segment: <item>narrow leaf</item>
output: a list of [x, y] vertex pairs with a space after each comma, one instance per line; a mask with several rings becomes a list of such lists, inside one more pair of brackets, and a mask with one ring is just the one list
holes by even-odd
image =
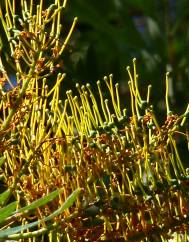
[[1, 157], [0, 158], [0, 168], [4, 162], [6, 159], [7, 158], [3, 156]]
[[65, 210], [69, 208], [74, 203], [82, 189], [78, 188], [67, 198], [64, 204], [53, 213], [50, 215], [40, 220], [36, 221], [32, 223], [21, 226], [19, 226], [0, 231], [0, 238], [4, 238], [10, 235], [22, 232], [25, 230], [36, 226], [42, 222], [44, 222], [48, 221], [52, 219], [61, 213]]
[[11, 215], [12, 213], [16, 208], [17, 202], [15, 202], [17, 201], [13, 202], [7, 205], [7, 206], [0, 209], [0, 223], [4, 221], [4, 219], [5, 219]]
[[1, 207], [10, 195], [11, 191], [12, 190], [8, 189], [7, 190], [0, 194], [0, 205]]
[[36, 201], [32, 202], [31, 204], [24, 207], [16, 211], [15, 213], [19, 213], [23, 212], [27, 210], [27, 211], [32, 210], [41, 206], [45, 205], [50, 201], [54, 199], [56, 197], [61, 193], [62, 189], [57, 189], [57, 190], [52, 192], [44, 197], [41, 198]]
[[81, 191], [81, 189], [79, 188], [75, 190], [66, 200], [62, 206], [50, 215], [43, 220], [43, 221], [47, 221], [46, 219], [50, 220], [51, 219], [55, 217], [56, 216], [57, 216], [65, 210], [72, 206], [73, 202], [74, 203]]

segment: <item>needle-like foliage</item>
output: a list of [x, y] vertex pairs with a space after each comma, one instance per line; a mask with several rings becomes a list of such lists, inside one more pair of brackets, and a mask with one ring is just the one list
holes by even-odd
[[[60, 86], [65, 77], [65, 73], [56, 73], [56, 68], [74, 29], [77, 18], [75, 18], [63, 43], [60, 39], [61, 33], [61, 14], [66, 5], [66, 1], [55, 0], [54, 4], [44, 9], [42, 0], [35, 6], [32, 1], [23, 1], [5, 0], [6, 15], [0, 8], [1, 20], [8, 39], [10, 48], [9, 60], [15, 68], [16, 86], [12, 84], [8, 73], [2, 59], [0, 59], [0, 73], [1, 77], [0, 96], [0, 170], [1, 174], [0, 178], [4, 188], [0, 196], [1, 211], [0, 216], [1, 229], [0, 238], [20, 239], [24, 242], [27, 237], [32, 241], [48, 241], [113, 241], [119, 238], [119, 241], [168, 241], [175, 233], [178, 238], [188, 240], [189, 208], [189, 171], [183, 164], [177, 146], [181, 139], [189, 148], [189, 135], [188, 124], [189, 105], [184, 114], [178, 115], [170, 110], [168, 95], [169, 84], [167, 72], [165, 80], [165, 103], [167, 110], [165, 121], [158, 123], [153, 108], [151, 97], [151, 86], [148, 86], [145, 96], [141, 95], [138, 86], [138, 75], [136, 69], [136, 59], [133, 60], [132, 68], [127, 68], [129, 79], [131, 106], [128, 110], [122, 106], [119, 94], [119, 84], [113, 82], [113, 75], [106, 76], [103, 81], [97, 81], [97, 87], [98, 93], [94, 93], [89, 83], [85, 85], [76, 84], [77, 96], [73, 96], [73, 91], [67, 91], [67, 100], [60, 100]], [[104, 98], [103, 91], [104, 87], [108, 89], [109, 99]], [[51, 89], [47, 86], [47, 80], [55, 80]], [[4, 88], [7, 81], [11, 87], [8, 91]]]

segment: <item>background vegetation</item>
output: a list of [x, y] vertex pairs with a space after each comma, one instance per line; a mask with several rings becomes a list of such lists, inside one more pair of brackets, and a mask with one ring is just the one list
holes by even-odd
[[[69, 1], [69, 8], [65, 10], [66, 1], [55, 0], [45, 11], [42, 0], [38, 3], [31, 1], [14, 1], [6, 0], [0, 4], [1, 23], [5, 29], [1, 37], [0, 74], [0, 183], [1, 187], [0, 202], [0, 239], [15, 239], [35, 241], [110, 241], [166, 241], [171, 239], [188, 241], [189, 207], [189, 178], [188, 159], [189, 137], [189, 115], [188, 92], [187, 71], [187, 55], [183, 52], [186, 48], [188, 37], [183, 31], [187, 9], [186, 1], [152, 1], [146, 1], [144, 7], [142, 1], [89, 1]], [[127, 77], [125, 67], [135, 55], [138, 59], [139, 73], [136, 69], [136, 59], [134, 58], [131, 67], [127, 67]], [[79, 15], [80, 21], [71, 41], [69, 42], [76, 21], [75, 15]], [[166, 71], [172, 69], [173, 73], [170, 78]], [[120, 83], [114, 83], [114, 78], [111, 71]]]
[[[170, 80], [171, 84], [169, 96], [175, 109], [181, 113], [184, 109], [183, 103], [186, 103], [189, 99], [189, 81], [189, 53], [187, 50], [189, 43], [189, 8], [187, 0], [146, 0], [145, 5], [143, 0], [90, 0], [76, 0], [72, 1], [68, 1], [68, 6], [64, 13], [63, 23], [67, 22], [71, 22], [74, 16], [78, 16], [79, 21], [69, 46], [63, 54], [61, 67], [67, 74], [67, 82], [64, 82], [63, 94], [68, 88], [72, 88], [78, 81], [84, 83], [90, 82], [91, 86], [95, 86], [96, 81], [106, 75], [113, 73], [116, 80], [120, 82], [122, 99], [128, 102], [128, 89], [124, 83], [126, 77], [125, 67], [129, 64], [131, 59], [136, 57], [139, 63], [138, 68], [140, 75], [139, 85], [142, 86], [152, 83], [154, 87], [152, 91], [154, 102], [158, 109], [157, 112], [162, 113], [165, 109], [165, 104], [163, 98], [163, 92], [165, 88], [164, 77], [166, 71], [171, 71], [171, 76]], [[7, 50], [5, 41], [3, 38], [4, 51]], [[48, 1], [49, 4], [53, 1]]]

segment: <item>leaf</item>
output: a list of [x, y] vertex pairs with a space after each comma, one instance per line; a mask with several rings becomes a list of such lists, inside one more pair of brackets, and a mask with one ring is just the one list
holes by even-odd
[[156, 21], [153, 19], [149, 17], [145, 19], [147, 20], [146, 21], [148, 26], [148, 30], [150, 34], [150, 36], [154, 39], [158, 37], [161, 37], [162, 34], [157, 22], [158, 21]]
[[6, 159], [7, 158], [3, 156], [1, 157], [0, 158], [0, 168], [4, 162]]
[[52, 219], [61, 213], [65, 210], [69, 208], [74, 203], [81, 191], [81, 190], [82, 189], [78, 188], [67, 198], [63, 205], [50, 215], [40, 220], [36, 221], [32, 223], [21, 226], [19, 226], [0, 231], [0, 237], [1, 239], [6, 237], [10, 235], [22, 232], [27, 229], [34, 227], [43, 222], [44, 222], [48, 221]]
[[4, 219], [10, 216], [15, 209], [16, 209], [17, 201], [13, 202], [7, 205], [7, 206], [0, 209], [0, 223], [4, 221]]
[[47, 219], [49, 220], [53, 218], [61, 213], [65, 210], [72, 206], [73, 202], [74, 203], [81, 191], [81, 189], [79, 188], [77, 189], [68, 197], [63, 205], [58, 209], [50, 215], [43, 220], [44, 221], [48, 221], [45, 219], [49, 218]]
[[1, 194], [0, 195], [0, 205], [1, 207], [10, 195], [11, 191], [12, 190], [8, 189]]
[[50, 201], [54, 199], [56, 197], [61, 193], [62, 189], [57, 189], [57, 190], [52, 192], [44, 197], [41, 198], [36, 201], [32, 202], [31, 204], [24, 207], [16, 211], [15, 213], [19, 213], [23, 212], [27, 210], [27, 211], [37, 208], [46, 204]]

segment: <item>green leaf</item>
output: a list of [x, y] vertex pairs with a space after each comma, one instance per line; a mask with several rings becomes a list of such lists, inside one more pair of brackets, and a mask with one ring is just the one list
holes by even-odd
[[43, 220], [43, 221], [47, 221], [46, 219], [50, 220], [51, 219], [55, 217], [56, 216], [57, 216], [65, 210], [72, 206], [73, 202], [74, 203], [81, 191], [81, 189], [79, 188], [77, 189], [68, 197], [63, 205], [58, 209], [50, 215]]
[[41, 198], [36, 201], [32, 202], [31, 204], [24, 207], [16, 211], [15, 213], [19, 213], [23, 212], [27, 210], [27, 211], [32, 210], [39, 207], [44, 205], [48, 203], [48, 202], [52, 200], [59, 195], [62, 191], [62, 189], [57, 189], [57, 190], [52, 192], [44, 197]]
[[0, 195], [0, 205], [1, 207], [10, 195], [11, 191], [12, 190], [8, 189], [1, 194]]
[[81, 191], [81, 190], [82, 189], [78, 188], [68, 197], [63, 205], [50, 215], [40, 220], [36, 221], [32, 223], [21, 226], [19, 226], [0, 231], [0, 237], [1, 239], [9, 236], [10, 235], [22, 232], [27, 229], [34, 227], [43, 222], [46, 222], [52, 219], [61, 213], [65, 210], [72, 206], [73, 202], [74, 203]]
[[15, 209], [16, 209], [17, 201], [13, 202], [7, 205], [7, 206], [0, 209], [0, 223], [4, 221], [4, 219], [10, 216]]
[[0, 158], [0, 168], [4, 162], [6, 159], [7, 158], [3, 156], [1, 157]]

